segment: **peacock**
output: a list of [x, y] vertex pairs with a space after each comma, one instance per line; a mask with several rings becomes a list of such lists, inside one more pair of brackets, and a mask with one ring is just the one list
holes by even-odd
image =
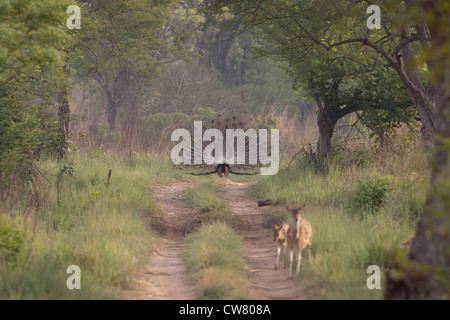
[[[228, 179], [229, 174], [240, 175], [253, 175], [258, 174], [261, 164], [258, 160], [258, 132], [257, 117], [250, 112], [233, 110], [228, 108], [216, 111], [211, 115], [202, 117], [194, 118], [187, 131], [190, 135], [190, 141], [183, 141], [184, 145], [183, 156], [184, 161], [179, 167], [185, 171], [185, 173], [198, 176], [216, 174], [221, 178]], [[186, 135], [186, 130], [182, 132]], [[175, 153], [179, 152], [180, 147]]]

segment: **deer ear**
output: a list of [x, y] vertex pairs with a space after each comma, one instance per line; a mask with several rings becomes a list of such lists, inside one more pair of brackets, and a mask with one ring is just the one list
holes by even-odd
[[279, 225], [275, 224], [273, 225], [275, 230], [278, 230], [278, 226]]
[[303, 210], [304, 210], [306, 206], [306, 204], [304, 204], [298, 209]]

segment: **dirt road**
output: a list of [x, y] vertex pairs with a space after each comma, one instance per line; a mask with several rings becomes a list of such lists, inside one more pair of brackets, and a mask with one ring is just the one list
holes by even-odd
[[[126, 293], [124, 298], [133, 300], [144, 299], [157, 300], [162, 299], [177, 300], [196, 299], [196, 293], [195, 284], [189, 282], [183, 265], [182, 256], [185, 249], [183, 237], [195, 228], [197, 219], [195, 213], [183, 203], [182, 195], [191, 185], [187, 183], [180, 183], [159, 188], [155, 190], [155, 196], [163, 213], [157, 228], [160, 235], [160, 240], [150, 256], [147, 264], [136, 278], [137, 284], [136, 288]], [[272, 300], [279, 299], [303, 299], [304, 295], [296, 283], [289, 277], [287, 268], [274, 269], [276, 254], [276, 245], [273, 240], [272, 229], [272, 219], [269, 213], [270, 208], [258, 208], [255, 200], [250, 197], [249, 190], [249, 184], [242, 183], [220, 185], [233, 214], [238, 218], [237, 231], [243, 240], [247, 253], [247, 276], [251, 290], [251, 298]]]
[[305, 299], [304, 295], [295, 281], [289, 278], [288, 268], [283, 268], [282, 258], [280, 258], [280, 266], [278, 270], [274, 270], [276, 255], [276, 245], [273, 239], [273, 219], [270, 214], [270, 207], [258, 207], [257, 202], [250, 197], [249, 192], [249, 184], [229, 184], [222, 187], [228, 203], [233, 213], [242, 223], [242, 227], [239, 231], [245, 245], [247, 252], [247, 262], [249, 269], [248, 276], [255, 299], [286, 300]]
[[183, 204], [182, 193], [190, 187], [190, 184], [185, 183], [171, 185], [159, 188], [153, 192], [163, 213], [162, 217], [157, 226], [157, 230], [160, 236], [160, 240], [149, 257], [146, 265], [136, 278], [137, 285], [135, 289], [125, 294], [125, 299], [142, 300], [187, 300], [196, 298], [195, 285], [189, 282], [183, 264], [182, 255], [185, 250], [185, 245], [182, 238], [193, 228], [192, 224], [195, 218], [194, 212]]

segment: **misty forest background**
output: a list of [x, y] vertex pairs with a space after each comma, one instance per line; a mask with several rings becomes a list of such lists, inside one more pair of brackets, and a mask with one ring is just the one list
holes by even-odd
[[[219, 218], [226, 205], [215, 197], [214, 177], [192, 177], [173, 167], [170, 160], [172, 130], [186, 127], [199, 116], [208, 118], [225, 109], [255, 113], [259, 127], [280, 129], [281, 169], [276, 176], [246, 178], [257, 181], [251, 188], [256, 198], [272, 199], [274, 218], [287, 222], [284, 204], [308, 204], [306, 215], [314, 228], [313, 259], [297, 278], [309, 298], [373, 299], [388, 298], [449, 298], [449, 292], [449, 129], [449, 4], [445, 1], [380, 1], [381, 29], [368, 30], [366, 23], [370, 1], [296, 1], [146, 0], [122, 1], [10, 0], [0, 2], [0, 298], [5, 299], [30, 299], [117, 298], [129, 285], [134, 273], [142, 266], [158, 236], [152, 229], [160, 213], [150, 189], [156, 185], [188, 180], [198, 185], [186, 195], [193, 208]], [[65, 268], [75, 260], [83, 271], [83, 290], [67, 291]], [[206, 288], [200, 288], [199, 298], [245, 298], [245, 290], [231, 280], [226, 290], [211, 296]], [[383, 269], [383, 290], [366, 289], [366, 267], [376, 264]], [[68, 6], [75, 4], [81, 8], [81, 29], [67, 28]], [[409, 253], [398, 245], [413, 235], [417, 237]], [[216, 218], [208, 223], [227, 223], [226, 219]], [[243, 267], [232, 271], [243, 275]], [[203, 280], [205, 287], [215, 285]], [[194, 267], [196, 273], [205, 266]]]

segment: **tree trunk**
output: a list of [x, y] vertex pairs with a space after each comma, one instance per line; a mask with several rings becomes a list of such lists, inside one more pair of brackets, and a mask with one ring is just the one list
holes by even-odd
[[398, 267], [397, 272], [400, 271], [401, 276], [393, 277], [388, 273], [385, 297], [389, 299], [418, 299], [422, 298], [435, 299], [448, 299], [450, 295], [450, 188], [450, 158], [449, 154], [450, 136], [450, 94], [446, 88], [450, 88], [450, 74], [447, 69], [447, 74], [439, 80], [437, 88], [438, 98], [437, 103], [438, 109], [436, 130], [438, 135], [437, 146], [432, 164], [432, 175], [431, 179], [432, 187], [427, 197], [426, 204], [417, 228], [417, 232], [411, 246], [409, 254], [409, 262], [406, 266]]
[[127, 135], [127, 139], [125, 139], [126, 143], [125, 148], [127, 151], [127, 156], [131, 159], [133, 148], [133, 128], [136, 123], [137, 117], [139, 112], [139, 108], [140, 86], [137, 87], [131, 99], [131, 101], [127, 107], [128, 115], [123, 126], [125, 131]]
[[58, 99], [58, 118], [60, 138], [60, 144], [59, 149], [60, 157], [65, 152], [68, 146], [68, 140], [70, 132], [70, 125], [71, 111], [69, 99], [69, 95], [68, 88], [64, 87], [60, 91]]
[[106, 106], [106, 115], [110, 130], [114, 131], [116, 126], [116, 121], [117, 113], [119, 109], [128, 95], [133, 81], [132, 82], [130, 75], [124, 70], [122, 69], [104, 77], [98, 77], [96, 80], [99, 84], [103, 90], [106, 96], [107, 101]]
[[228, 34], [225, 32], [221, 31], [220, 36], [225, 36], [225, 39], [219, 39], [216, 45], [216, 55], [217, 53], [216, 61], [216, 65], [221, 74], [226, 74], [228, 71], [228, 57], [236, 36], [237, 35], [238, 25], [234, 25], [230, 33]]
[[434, 135], [435, 131], [435, 106], [432, 100], [428, 96], [426, 92], [419, 89], [404, 76], [401, 75], [402, 80], [405, 85], [408, 92], [410, 96], [413, 101], [420, 118], [422, 126], [421, 129], [421, 138], [424, 145], [428, 150], [431, 147], [435, 146], [436, 143]]
[[450, 147], [450, 62], [445, 49], [450, 41], [448, 34], [444, 32], [442, 28], [448, 28], [449, 19], [447, 13], [437, 11], [438, 4], [431, 1], [425, 1], [428, 9], [435, 12], [429, 15], [433, 22], [430, 26], [433, 42], [434, 54], [439, 60], [433, 62], [439, 69], [440, 74], [436, 80], [437, 105], [436, 120], [436, 147], [431, 165], [431, 189], [428, 194], [425, 206], [418, 225], [416, 234], [409, 251], [408, 261], [397, 266], [394, 277], [391, 273], [387, 274], [385, 297], [389, 299], [448, 299], [450, 295]]
[[112, 98], [110, 94], [106, 94], [108, 95], [107, 104], [107, 119], [109, 126], [110, 130], [113, 131], [115, 130], [115, 126], [117, 113], [117, 105], [115, 102], [113, 96]]
[[325, 106], [325, 109], [319, 112], [317, 121], [319, 129], [319, 138], [317, 144], [317, 156], [320, 164], [322, 165], [326, 164], [327, 160], [328, 160], [331, 149], [331, 141], [335, 126], [336, 122], [331, 113]]
[[[318, 108], [318, 117], [317, 122], [319, 129], [319, 138], [317, 144], [317, 160], [322, 168], [326, 165], [331, 151], [331, 142], [335, 126], [338, 121], [345, 116], [360, 109], [360, 107], [352, 103], [348, 103], [348, 101], [341, 101], [338, 94], [340, 81], [335, 81], [327, 91], [323, 95], [323, 104], [321, 98], [317, 93], [315, 96], [316, 103]], [[340, 107], [345, 106], [344, 109]]]
[[[425, 13], [420, 3], [421, 0], [406, 0], [405, 3], [407, 9], [411, 10], [412, 7], [416, 9], [420, 17], [419, 21], [413, 27], [420, 38], [420, 44], [424, 50], [431, 50], [432, 48], [431, 34], [428, 25], [425, 20]], [[426, 88], [429, 97], [434, 97], [433, 103], [435, 104], [436, 92], [434, 87], [429, 82]], [[428, 70], [433, 70], [435, 66], [434, 65], [432, 60], [428, 54], [426, 61]]]
[[[422, 82], [417, 65], [415, 61], [415, 54], [412, 42], [405, 44], [402, 50], [402, 56], [404, 63], [404, 68], [400, 64], [397, 70], [403, 83], [406, 87], [409, 94], [412, 99], [421, 119], [422, 126], [421, 131], [422, 141], [427, 149], [428, 148], [434, 146], [436, 142], [434, 137], [435, 123], [435, 110], [434, 97], [430, 95], [433, 91], [426, 90]], [[401, 31], [400, 45], [403, 45], [411, 36], [410, 30], [409, 26], [404, 26]]]

